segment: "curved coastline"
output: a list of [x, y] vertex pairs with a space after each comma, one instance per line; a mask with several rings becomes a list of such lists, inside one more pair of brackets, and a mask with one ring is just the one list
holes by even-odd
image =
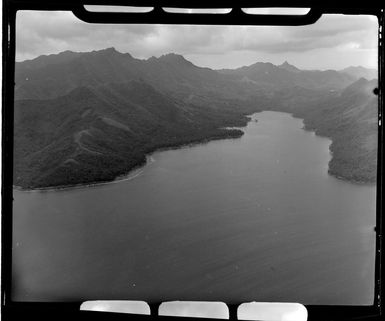
[[[227, 127], [221, 129], [234, 130], [238, 130], [242, 133], [238, 136], [217, 137], [207, 138], [198, 141], [167, 147], [161, 147], [145, 155], [145, 160], [140, 164], [132, 168], [126, 173], [119, 175], [112, 180], [89, 182], [91, 183], [83, 183], [68, 185], [53, 186], [37, 188], [24, 188], [13, 184], [13, 188], [19, 191], [26, 192], [41, 192], [58, 191], [87, 188], [100, 186], [108, 184], [117, 183], [128, 180], [131, 180], [138, 176], [142, 173], [145, 166], [152, 163], [151, 159], [153, 155], [159, 152], [188, 148], [199, 145], [208, 143], [212, 141], [219, 140], [234, 139], [242, 137], [244, 133], [241, 129], [246, 127], [251, 121], [258, 122], [258, 119], [254, 119], [252, 116], [260, 113], [264, 111], [259, 111], [246, 116], [248, 120], [244, 126], [240, 127]], [[333, 142], [332, 136], [320, 135], [315, 128], [307, 127], [305, 119], [298, 117], [293, 113], [287, 112], [283, 112], [296, 119], [302, 120], [303, 125], [302, 130], [313, 133], [317, 136], [329, 139], [331, 142], [329, 146], [330, 158], [328, 164], [327, 174], [341, 181], [348, 183], [360, 185], [367, 185], [369, 186], [375, 184], [375, 182], [356, 180], [336, 173], [331, 169], [330, 165], [333, 159], [333, 153], [331, 149]], [[276, 112], [282, 112], [281, 110]]]
[[[155, 150], [145, 155], [145, 160], [140, 164], [128, 170], [128, 172], [117, 176], [113, 180], [99, 181], [84, 183], [63, 185], [43, 187], [39, 188], [24, 188], [13, 184], [13, 188], [21, 192], [44, 192], [61, 191], [90, 188], [104, 185], [117, 183], [133, 179], [140, 175], [142, 173], [145, 166], [150, 164], [155, 161], [152, 156], [157, 153], [165, 151], [175, 150], [194, 147], [194, 146], [206, 144], [212, 141], [218, 140], [235, 139], [242, 137], [245, 133], [239, 129], [243, 127], [232, 128], [233, 129], [237, 129], [242, 132], [237, 136], [216, 137], [207, 138], [194, 142], [187, 143], [179, 145], [167, 147], [162, 147]], [[249, 122], [248, 121], [244, 127], [246, 127]]]

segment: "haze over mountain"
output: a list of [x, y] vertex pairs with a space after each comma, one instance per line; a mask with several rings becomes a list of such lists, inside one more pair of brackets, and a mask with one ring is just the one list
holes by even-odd
[[376, 79], [378, 78], [378, 71], [375, 69], [371, 69], [365, 68], [361, 66], [353, 66], [340, 70], [341, 73], [343, 73], [347, 74], [356, 78], [365, 78], [369, 80]]
[[14, 184], [24, 188], [32, 188], [79, 184], [111, 180], [144, 163], [147, 154], [159, 148], [172, 147], [213, 139], [234, 138], [243, 135], [241, 130], [224, 128], [245, 125], [248, 120], [246, 115], [263, 110], [287, 111], [304, 118], [306, 127], [332, 139], [333, 158], [330, 164], [330, 172], [337, 176], [356, 181], [373, 182], [376, 176], [376, 133], [377, 101], [372, 92], [377, 80], [369, 81], [360, 77], [358, 73], [343, 71], [303, 71], [286, 62], [279, 66], [260, 62], [236, 69], [213, 70], [196, 66], [180, 55], [169, 54], [144, 60], [137, 59], [126, 53], [121, 53], [112, 48], [102, 50], [82, 53], [67, 51], [55, 55], [43, 56], [16, 64], [15, 81], [15, 149]]

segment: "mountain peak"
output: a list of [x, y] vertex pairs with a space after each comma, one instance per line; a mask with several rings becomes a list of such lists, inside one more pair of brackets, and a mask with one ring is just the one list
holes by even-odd
[[119, 52], [114, 48], [116, 47], [110, 47], [106, 48], [100, 51], [111, 52]]
[[289, 64], [286, 60], [282, 64], [278, 66], [279, 68], [284, 69], [288, 71], [294, 72], [298, 72], [301, 70], [299, 69], [293, 65]]
[[190, 61], [186, 60], [183, 55], [173, 53], [170, 53], [163, 55], [158, 58], [161, 61], [178, 64], [193, 65]]
[[92, 53], [107, 54], [117, 54], [115, 53], [121, 54], [121, 53], [117, 51], [114, 47], [108, 47], [108, 48], [97, 50], [92, 51]]
[[343, 90], [342, 95], [348, 95], [360, 93], [365, 93], [369, 95], [373, 95], [373, 90], [376, 86], [377, 88], [378, 83], [376, 79], [370, 80], [370, 81], [363, 77], [362, 77], [357, 80], [348, 86]]
[[182, 55], [174, 53], [169, 53], [165, 54], [159, 57], [159, 59], [164, 59], [168, 58], [177, 59], [185, 59]]
[[358, 84], [365, 84], [369, 82], [368, 79], [364, 78], [365, 77], [361, 77], [355, 82]]
[[109, 47], [107, 48], [98, 50], [94, 50], [90, 52], [86, 52], [85, 54], [98, 55], [98, 56], [111, 57], [123, 57], [127, 58], [134, 59], [132, 55], [129, 53], [123, 53], [115, 49], [115, 47]]
[[26, 61], [17, 62], [17, 64], [26, 66], [26, 68], [31, 69], [35, 69], [51, 64], [58, 64], [67, 62], [83, 54], [79, 52], [75, 52], [68, 50], [65, 51], [53, 54], [45, 55], [41, 55], [33, 59], [25, 60]]

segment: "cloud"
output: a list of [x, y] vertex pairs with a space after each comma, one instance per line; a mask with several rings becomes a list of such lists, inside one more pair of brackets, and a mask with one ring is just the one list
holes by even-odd
[[158, 33], [155, 25], [131, 25], [128, 29], [126, 25], [96, 25], [90, 24], [80, 21], [70, 12], [37, 12], [25, 11], [18, 13], [16, 31], [16, 53], [19, 60], [30, 58], [43, 54], [55, 53], [66, 50], [81, 51], [86, 51], [114, 46], [126, 50], [129, 45], [133, 47], [145, 37], [149, 35]]
[[[249, 56], [257, 53], [261, 56], [271, 55], [277, 57], [281, 55], [284, 61], [284, 56], [303, 56], [305, 52], [314, 56], [328, 49], [328, 58], [333, 59], [330, 53], [334, 53], [337, 59], [343, 53], [354, 58], [358, 65], [368, 60], [375, 61], [377, 49], [377, 21], [371, 16], [353, 16], [331, 15], [323, 17], [314, 25], [295, 27], [237, 26], [139, 25], [118, 25], [90, 24], [80, 21], [70, 12], [18, 12], [17, 23], [17, 60], [29, 59], [42, 54], [56, 53], [64, 50], [83, 51], [95, 50], [113, 46], [121, 52], [128, 52], [139, 58], [146, 58], [170, 52], [175, 52], [198, 59], [205, 61], [206, 65], [210, 66], [209, 57], [219, 56], [224, 57], [232, 55], [233, 61], [237, 61], [234, 55], [239, 54], [239, 61], [246, 51]], [[214, 60], [211, 65], [216, 68]], [[347, 57], [346, 61], [352, 60]]]

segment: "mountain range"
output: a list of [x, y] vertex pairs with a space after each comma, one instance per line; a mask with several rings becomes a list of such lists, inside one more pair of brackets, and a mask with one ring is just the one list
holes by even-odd
[[332, 139], [331, 149], [333, 157], [329, 165], [329, 173], [342, 178], [358, 182], [374, 182], [376, 178], [377, 100], [372, 91], [377, 85], [373, 70], [354, 67], [338, 71], [302, 70], [286, 62], [278, 66], [261, 62], [235, 69], [214, 70], [197, 66], [181, 56], [173, 53], [143, 60], [134, 58], [129, 53], [121, 53], [112, 48], [82, 53], [68, 51], [16, 63], [15, 76], [14, 185], [27, 189], [85, 184], [112, 180], [145, 163], [147, 154], [161, 148], [168, 148], [215, 139], [236, 138], [243, 134], [242, 130], [228, 128], [247, 124], [249, 114], [264, 110], [275, 110], [293, 113], [304, 119], [305, 127]]

